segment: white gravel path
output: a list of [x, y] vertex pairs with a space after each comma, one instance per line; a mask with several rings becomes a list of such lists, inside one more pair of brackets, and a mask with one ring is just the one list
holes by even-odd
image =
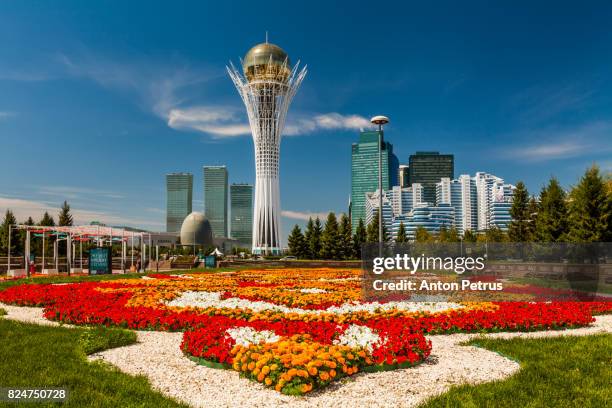
[[[185, 357], [179, 348], [183, 333], [175, 333], [142, 331], [138, 332], [138, 343], [128, 346], [109, 350], [90, 356], [91, 360], [103, 360], [130, 374], [147, 376], [154, 388], [169, 396], [195, 407], [283, 406], [292, 407], [414, 407], [431, 397], [447, 391], [451, 386], [466, 383], [474, 384], [502, 379], [510, 376], [520, 369], [517, 363], [488, 350], [469, 346], [460, 346], [462, 342], [478, 337], [503, 338], [523, 337], [530, 338], [576, 335], [588, 335], [607, 332], [612, 334], [612, 315], [599, 316], [592, 326], [573, 330], [515, 333], [434, 335], [428, 337], [433, 343], [432, 355], [425, 363], [413, 368], [379, 373], [363, 373], [341, 381], [309, 396], [299, 398], [286, 396], [248, 380], [239, 378], [238, 373], [231, 370], [212, 369], [197, 364]], [[41, 315], [42, 309], [7, 306], [0, 304], [8, 313], [6, 318], [44, 324], [50, 324]]]

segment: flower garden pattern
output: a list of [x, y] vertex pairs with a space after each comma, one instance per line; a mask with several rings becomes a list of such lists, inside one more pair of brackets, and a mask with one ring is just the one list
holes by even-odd
[[583, 327], [594, 321], [593, 314], [612, 312], [612, 302], [501, 302], [423, 303], [396, 301], [381, 303], [361, 301], [360, 271], [337, 269], [272, 269], [180, 275], [158, 274], [139, 279], [63, 284], [23, 284], [0, 292], [0, 302], [26, 306], [43, 306], [45, 318], [73, 324], [116, 326], [142, 330], [184, 331], [181, 349], [191, 358], [211, 367], [237, 370], [242, 376], [286, 394], [301, 395], [324, 387], [334, 381], [364, 371], [389, 370], [413, 366], [425, 360], [431, 354], [431, 343], [425, 335], [461, 332], [526, 331]]

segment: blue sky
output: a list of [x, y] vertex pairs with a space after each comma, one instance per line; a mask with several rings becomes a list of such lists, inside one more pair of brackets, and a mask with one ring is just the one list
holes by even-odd
[[0, 212], [10, 206], [20, 218], [30, 215], [39, 220], [43, 209], [55, 210], [65, 198], [71, 203], [79, 221], [98, 220], [162, 230], [165, 224], [165, 173], [177, 171], [194, 172], [194, 209], [202, 210], [202, 165], [227, 164], [231, 182], [254, 182], [253, 145], [245, 131], [246, 117], [242, 103], [224, 69], [229, 60], [236, 62], [253, 45], [263, 41], [268, 29], [271, 41], [286, 49], [292, 60], [308, 64], [309, 72], [288, 114], [288, 131], [281, 148], [281, 196], [284, 236], [295, 222], [302, 224], [309, 214], [346, 211], [350, 189], [350, 148], [370, 116], [383, 113], [392, 119], [385, 133], [402, 163], [416, 150], [435, 150], [455, 154], [456, 174], [488, 171], [513, 183], [523, 179], [534, 193], [554, 174], [568, 188], [593, 161], [612, 170], [612, 5], [601, 2], [500, 2], [448, 3], [364, 2], [136, 2], [73, 2], [22, 1], [0, 3]]

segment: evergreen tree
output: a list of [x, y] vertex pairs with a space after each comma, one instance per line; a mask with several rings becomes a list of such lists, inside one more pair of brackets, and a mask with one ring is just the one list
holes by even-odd
[[[2, 223], [0, 226], [0, 244], [1, 252], [2, 256], [7, 256], [9, 248], [9, 229], [11, 230], [10, 239], [10, 246], [11, 256], [16, 256], [21, 249], [21, 245], [19, 237], [19, 230], [15, 229], [14, 226], [17, 225], [17, 221], [13, 213], [10, 209], [7, 209]], [[14, 228], [10, 228], [11, 225]]]
[[288, 238], [288, 245], [290, 254], [299, 258], [303, 258], [306, 256], [307, 252], [305, 239], [299, 226], [296, 224], [292, 230]]
[[73, 224], [73, 217], [70, 212], [70, 207], [66, 200], [64, 201], [59, 213], [58, 218], [58, 225], [61, 226], [72, 226]]
[[363, 219], [360, 218], [355, 233], [353, 237], [353, 246], [354, 250], [353, 252], [354, 256], [360, 259], [362, 255], [361, 252], [362, 245], [367, 242], [367, 233], [365, 225]]
[[340, 250], [340, 259], [353, 259], [354, 257], [352, 237], [352, 230], [350, 218], [345, 214], [343, 214], [340, 220], [339, 230]]
[[341, 258], [341, 250], [339, 236], [339, 228], [336, 216], [333, 212], [329, 212], [321, 237], [321, 258], [332, 260]]
[[578, 185], [574, 187], [570, 194], [569, 206], [569, 226], [568, 239], [572, 242], [610, 242], [612, 239], [612, 195], [607, 193], [603, 177], [600, 175], [598, 167], [594, 165], [585, 172]]
[[524, 242], [529, 241], [529, 195], [524, 183], [520, 180], [517, 184], [513, 194], [512, 205], [510, 209], [510, 214], [512, 218], [508, 232], [509, 239], [513, 242]]
[[532, 242], [536, 240], [536, 226], [537, 218], [539, 210], [539, 204], [535, 198], [536, 197], [531, 197], [528, 203], [527, 212], [528, 221], [527, 225], [526, 234], [528, 242]]
[[448, 230], [447, 237], [447, 242], [459, 242], [460, 240], [459, 234], [457, 229], [453, 226]]
[[53, 217], [50, 216], [48, 212], [45, 212], [43, 216], [43, 217], [39, 223], [39, 225], [44, 226], [55, 226], [55, 223]]
[[[54, 238], [47, 233], [44, 239], [45, 244], [44, 245], [44, 249], [47, 259], [51, 259], [53, 251], [53, 247], [52, 243]], [[46, 210], [43, 217], [39, 223], [40, 226], [55, 226], [55, 222], [53, 218], [49, 214]], [[41, 243], [41, 250], [42, 248], [42, 241]]]
[[311, 259], [320, 259], [322, 227], [321, 226], [320, 219], [317, 217], [313, 223], [311, 218], [307, 226], [306, 235], [306, 243], [308, 247], [308, 254]]
[[471, 243], [477, 242], [477, 235], [471, 230], [466, 230], [464, 233], [463, 237], [463, 241], [466, 242], [473, 242]]
[[506, 242], [507, 240], [507, 234], [502, 231], [499, 227], [495, 226], [486, 231], [485, 234], [486, 241], [491, 242]]
[[542, 189], [540, 197], [540, 210], [536, 219], [536, 236], [538, 241], [543, 242], [558, 242], [564, 240], [568, 231], [567, 214], [566, 195], [556, 178], [551, 178], [549, 185]]
[[438, 234], [437, 241], [441, 243], [449, 242], [448, 239], [448, 231], [446, 227], [445, 225], [441, 226]]
[[310, 217], [307, 224], [304, 234], [306, 251], [306, 257], [309, 259], [314, 259], [311, 252], [310, 248], [310, 244], [313, 238], [314, 230], [314, 223], [312, 219], [312, 217]]
[[[373, 219], [367, 227], [367, 243], [379, 243], [379, 212], [380, 211], [376, 210]], [[382, 227], [383, 231], [383, 242], [388, 242], [389, 239], [384, 221]]]
[[433, 238], [429, 232], [424, 227], [420, 226], [416, 228], [415, 235], [415, 241], [418, 243], [425, 243], [432, 242]]
[[401, 220], [400, 223], [398, 230], [397, 236], [395, 242], [398, 243], [404, 243], [408, 242], [408, 239], [406, 233], [405, 227], [403, 222]]

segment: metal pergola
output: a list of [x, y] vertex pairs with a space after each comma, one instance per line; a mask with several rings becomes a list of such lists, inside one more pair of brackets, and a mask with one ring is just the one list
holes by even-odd
[[[58, 241], [67, 241], [66, 249], [67, 271], [69, 276], [77, 262], [76, 251], [77, 242], [79, 247], [79, 266], [82, 273], [83, 267], [83, 259], [82, 246], [83, 242], [95, 242], [99, 248], [108, 243], [112, 246], [113, 243], [121, 242], [121, 270], [125, 272], [128, 242], [131, 246], [130, 255], [130, 266], [134, 267], [134, 240], [139, 239], [142, 266], [145, 265], [144, 260], [151, 257], [151, 233], [141, 232], [99, 225], [65, 226], [44, 226], [36, 225], [32, 226], [20, 224], [9, 226], [7, 274], [11, 271], [11, 236], [13, 230], [22, 230], [26, 232], [23, 261], [26, 274], [29, 278], [30, 274], [29, 266], [31, 251], [31, 240], [38, 237], [42, 237], [42, 265], [41, 272], [45, 274], [45, 240], [49, 237], [57, 237], [54, 242], [53, 257], [55, 264], [55, 271], [59, 274], [59, 264]], [[149, 238], [146, 242], [145, 237]]]

